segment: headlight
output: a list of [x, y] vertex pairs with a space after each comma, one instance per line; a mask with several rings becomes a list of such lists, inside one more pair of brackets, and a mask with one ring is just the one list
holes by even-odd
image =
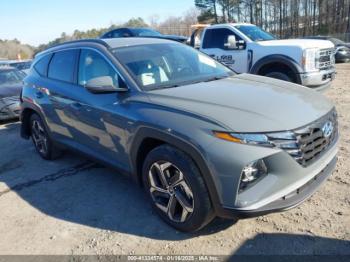
[[[245, 144], [268, 147], [272, 147], [289, 150], [297, 147], [295, 134], [291, 131], [287, 131], [266, 133], [231, 133], [216, 131], [214, 131], [214, 136], [220, 139], [232, 142], [241, 144]], [[259, 159], [248, 164], [243, 167], [241, 173], [239, 191], [243, 191], [257, 182], [263, 177], [268, 174], [268, 170], [264, 160], [263, 159]]]
[[303, 55], [302, 63], [305, 71], [308, 72], [312, 71], [316, 71], [318, 70], [319, 56], [319, 49], [317, 48], [309, 48], [304, 50]]
[[214, 135], [218, 138], [229, 141], [237, 143], [247, 144], [251, 144], [265, 146], [273, 146], [269, 141], [267, 136], [264, 134], [254, 134], [246, 133], [248, 134], [238, 133], [230, 133], [220, 132], [214, 131]]
[[214, 135], [218, 138], [232, 142], [236, 143], [256, 145], [261, 146], [271, 147], [278, 146], [279, 148], [278, 140], [287, 141], [294, 141], [296, 138], [294, 133], [290, 131], [280, 132], [264, 133], [266, 134], [256, 133], [257, 134], [251, 133], [230, 133], [217, 131], [213, 131]]

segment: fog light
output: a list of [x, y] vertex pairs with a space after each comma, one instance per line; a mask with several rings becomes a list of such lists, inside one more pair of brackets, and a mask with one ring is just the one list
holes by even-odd
[[251, 163], [243, 168], [241, 173], [240, 190], [240, 191], [246, 189], [247, 187], [252, 185], [265, 175], [267, 174], [267, 168], [265, 162], [262, 160], [258, 160]]

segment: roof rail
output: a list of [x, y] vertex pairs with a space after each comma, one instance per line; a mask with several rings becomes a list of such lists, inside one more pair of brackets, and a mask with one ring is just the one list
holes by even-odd
[[69, 41], [53, 45], [46, 49], [42, 51], [35, 55], [36, 56], [37, 56], [48, 51], [57, 47], [69, 44], [80, 43], [96, 43], [101, 44], [107, 48], [110, 48], [110, 46], [104, 41], [100, 39], [92, 38], [91, 39], [87, 38], [88, 39], [82, 39]]

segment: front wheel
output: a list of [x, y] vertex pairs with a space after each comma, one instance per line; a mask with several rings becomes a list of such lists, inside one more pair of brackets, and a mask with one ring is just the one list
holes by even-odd
[[213, 219], [214, 215], [208, 192], [203, 179], [197, 167], [191, 158], [183, 152], [168, 145], [162, 145], [152, 150], [148, 155], [143, 165], [143, 180], [146, 192], [149, 196], [156, 211], [165, 222], [179, 230], [187, 232], [199, 230], [206, 225]]

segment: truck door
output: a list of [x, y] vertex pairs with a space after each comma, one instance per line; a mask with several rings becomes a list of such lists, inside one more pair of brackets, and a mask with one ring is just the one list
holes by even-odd
[[227, 47], [228, 41], [228, 37], [234, 35], [237, 41], [242, 41], [241, 37], [236, 34], [228, 28], [213, 28], [205, 30], [204, 36], [202, 40], [201, 51], [205, 53], [239, 73], [243, 73], [248, 72], [248, 53], [246, 48], [244, 44], [239, 46], [237, 49], [230, 49]]

